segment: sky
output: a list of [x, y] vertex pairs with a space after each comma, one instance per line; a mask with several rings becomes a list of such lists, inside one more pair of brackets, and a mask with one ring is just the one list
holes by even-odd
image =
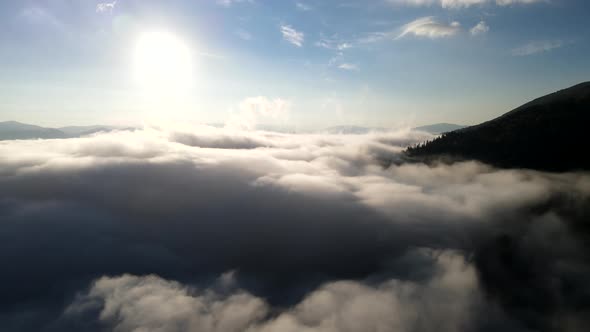
[[327, 0], [278, 1], [260, 0], [120, 0], [114, 1], [25, 0], [0, 2], [0, 121], [11, 120], [50, 126], [105, 124], [130, 125], [156, 121], [184, 121], [192, 123], [234, 123], [237, 118], [248, 125], [264, 123], [301, 128], [319, 128], [336, 125], [355, 125], [389, 127], [415, 126], [441, 122], [474, 124], [488, 120], [537, 97], [587, 80], [590, 76], [590, 28], [587, 23], [590, 4], [582, 0]]

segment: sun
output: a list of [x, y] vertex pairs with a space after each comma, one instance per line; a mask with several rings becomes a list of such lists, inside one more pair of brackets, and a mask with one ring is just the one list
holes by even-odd
[[192, 78], [192, 65], [190, 49], [182, 39], [170, 33], [166, 32], [157, 31], [143, 33], [139, 38], [135, 47], [134, 62], [135, 77], [139, 84], [145, 88], [161, 92], [171, 91], [188, 88]]

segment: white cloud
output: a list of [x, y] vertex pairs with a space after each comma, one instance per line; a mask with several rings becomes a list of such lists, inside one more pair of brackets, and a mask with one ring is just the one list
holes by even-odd
[[504, 6], [518, 4], [532, 4], [544, 2], [547, 2], [547, 0], [496, 0], [496, 4], [501, 5], [499, 6]]
[[359, 71], [359, 67], [355, 64], [347, 63], [343, 63], [338, 66], [339, 69], [350, 71]]
[[560, 40], [547, 40], [545, 41], [533, 41], [514, 49], [511, 51], [512, 55], [517, 56], [527, 56], [551, 51], [552, 50], [560, 48], [564, 46], [564, 42]]
[[332, 50], [336, 50], [341, 51], [352, 47], [353, 45], [349, 42], [347, 42], [335, 39], [326, 38], [322, 38], [314, 44], [318, 47], [319, 47]]
[[238, 112], [232, 114], [226, 123], [226, 127], [234, 129], [246, 129], [250, 130], [255, 129], [255, 126], [260, 123], [260, 120], [273, 121], [286, 119], [288, 117], [291, 105], [290, 101], [280, 98], [271, 99], [261, 96], [247, 98], [240, 103]]
[[254, 3], [254, 0], [216, 0], [216, 3], [224, 7], [230, 7], [235, 4], [244, 3]]
[[464, 8], [476, 5], [481, 5], [487, 2], [489, 0], [441, 0], [441, 6], [444, 8], [456, 9], [460, 8]]
[[112, 13], [117, 3], [117, 0], [115, 0], [111, 2], [106, 2], [97, 4], [96, 7], [96, 12], [99, 13], [103, 13], [107, 12]]
[[66, 315], [74, 315], [82, 313], [95, 305], [95, 300], [104, 301], [104, 306], [100, 314], [100, 320], [113, 325], [115, 331], [154, 331], [165, 332], [182, 331], [195, 332], [199, 331], [210, 332], [236, 332], [241, 331], [267, 315], [268, 307], [264, 301], [249, 294], [241, 292], [224, 297], [211, 291], [202, 292], [172, 281], [168, 281], [155, 276], [138, 277], [129, 275], [114, 278], [104, 277], [96, 281], [89, 292], [70, 306], [66, 311]]
[[438, 0], [386, 0], [387, 3], [395, 5], [420, 6], [430, 6], [438, 2]]
[[[479, 288], [476, 270], [459, 252], [418, 249], [411, 253], [416, 257], [433, 261], [434, 273], [423, 283], [393, 279], [386, 280], [371, 286], [355, 281], [341, 280], [327, 283], [310, 292], [300, 302], [289, 308], [275, 308], [263, 299], [238, 289], [228, 294], [221, 294], [212, 288], [201, 290], [155, 276], [135, 276], [103, 277], [95, 281], [88, 292], [80, 295], [65, 311], [65, 319], [98, 311], [96, 319], [114, 330], [122, 332], [141, 331], [176, 332], [236, 332], [240, 331], [255, 332], [290, 331], [325, 332], [348, 331], [457, 331], [472, 324], [472, 317], [466, 312], [485, 307]], [[453, 299], [453, 306], [444, 305], [449, 298]]]
[[473, 6], [480, 6], [488, 4], [494, 3], [500, 6], [504, 6], [516, 4], [531, 4], [543, 2], [547, 2], [547, 0], [479, 0], [386, 0], [387, 3], [395, 5], [412, 6], [418, 7], [423, 6], [431, 6], [435, 5], [439, 6], [443, 8], [452, 9], [456, 9], [465, 8]]
[[489, 27], [486, 23], [485, 21], [480, 21], [479, 23], [472, 28], [470, 30], [471, 35], [475, 36], [487, 33], [488, 32], [490, 28]]
[[432, 17], [423, 17], [411, 22], [407, 24], [402, 27], [402, 31], [397, 38], [401, 38], [408, 35], [414, 35], [419, 37], [436, 38], [440, 38], [454, 36], [461, 30], [459, 22], [454, 21], [448, 25], [439, 23]]
[[308, 11], [312, 10], [312, 7], [309, 5], [305, 3], [301, 2], [296, 2], [295, 4], [297, 9], [303, 11]]
[[279, 28], [283, 36], [284, 40], [285, 40], [294, 45], [298, 47], [302, 47], [304, 42], [304, 33], [296, 30], [289, 25], [283, 25]]

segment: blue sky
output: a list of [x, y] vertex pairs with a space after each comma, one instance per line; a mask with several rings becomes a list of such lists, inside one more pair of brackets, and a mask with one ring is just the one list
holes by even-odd
[[[249, 106], [262, 115], [260, 121], [309, 128], [346, 124], [389, 127], [445, 122], [472, 124], [487, 120], [541, 95], [590, 79], [590, 3], [582, 0], [390, 0], [353, 1], [285, 0], [119, 0], [115, 1], [71, 0], [1, 1], [0, 13], [0, 120], [14, 120], [52, 126], [95, 123], [134, 124], [151, 119], [198, 122], [226, 122]], [[190, 72], [190, 82], [173, 93], [146, 88], [137, 82], [137, 44], [143, 35], [159, 31], [173, 37], [190, 51], [190, 65], [180, 64], [178, 69]]]

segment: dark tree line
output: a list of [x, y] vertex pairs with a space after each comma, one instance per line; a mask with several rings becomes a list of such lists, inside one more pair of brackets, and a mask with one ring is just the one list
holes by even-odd
[[427, 160], [443, 157], [449, 157], [455, 159], [476, 159], [499, 167], [524, 168], [552, 171], [590, 170], [590, 140], [588, 134], [590, 123], [590, 83], [585, 83], [536, 100], [500, 117], [476, 126], [445, 133], [434, 139], [407, 148], [405, 154], [412, 159]]

